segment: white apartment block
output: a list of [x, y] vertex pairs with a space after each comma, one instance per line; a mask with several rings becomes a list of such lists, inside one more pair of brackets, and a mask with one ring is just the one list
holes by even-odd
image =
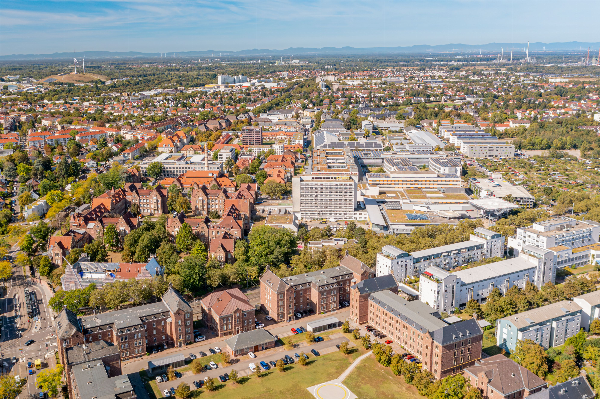
[[429, 267], [421, 274], [419, 284], [419, 299], [440, 312], [451, 312], [454, 308], [464, 308], [469, 300], [475, 300], [481, 303], [485, 303], [486, 299], [494, 288], [498, 288], [504, 295], [514, 285], [524, 289], [528, 280], [539, 288], [548, 281], [543, 279], [546, 266], [545, 261], [550, 260], [523, 253], [518, 257], [451, 273], [436, 266]]
[[233, 147], [222, 147], [217, 154], [218, 162], [224, 162], [228, 160], [229, 159], [235, 159], [235, 148]]
[[356, 182], [349, 176], [331, 174], [329, 175], [309, 175], [297, 176], [292, 179], [292, 205], [293, 212], [297, 214], [298, 218], [306, 220], [323, 219], [348, 220], [354, 219], [354, 211], [357, 201], [357, 189]]
[[167, 177], [176, 178], [189, 171], [197, 171], [214, 170], [218, 175], [218, 172], [223, 170], [223, 163], [214, 161], [205, 158], [205, 154], [198, 154], [189, 156], [182, 153], [163, 153], [156, 157], [145, 161], [140, 164], [141, 171], [145, 175], [149, 165], [154, 162], [160, 162], [163, 166], [163, 171], [161, 177], [163, 178]]
[[409, 254], [393, 246], [385, 246], [376, 258], [376, 272], [377, 276], [393, 274], [397, 281], [401, 282], [408, 277], [418, 276], [431, 266], [435, 266], [444, 270], [448, 270], [487, 258], [504, 256], [504, 238], [501, 234], [482, 228], [476, 228], [469, 241], [462, 242], [415, 252]]
[[367, 173], [366, 178], [369, 186], [376, 186], [383, 189], [394, 190], [398, 190], [411, 188], [434, 189], [443, 189], [449, 187], [455, 187], [459, 188], [463, 185], [460, 177], [453, 174], [440, 174], [430, 171], [416, 170], [418, 171], [402, 171], [387, 173]]
[[483, 142], [472, 143], [466, 142], [462, 142], [461, 147], [461, 153], [470, 158], [510, 158], [514, 157], [515, 151], [514, 145], [501, 142], [489, 142], [491, 143]]
[[546, 249], [551, 251], [555, 254], [557, 268], [582, 266], [600, 259], [600, 246], [599, 242], [600, 224], [593, 221], [581, 221], [566, 217], [557, 217], [544, 221], [534, 223], [531, 227], [518, 228], [515, 237], [509, 237], [508, 246], [514, 249], [515, 253], [521, 251], [524, 246], [528, 246]]
[[462, 175], [462, 163], [460, 158], [451, 158], [433, 157], [429, 159], [429, 164], [428, 166], [430, 170], [440, 174], [455, 175], [459, 177]]
[[497, 320], [496, 333], [497, 345], [509, 352], [514, 351], [518, 341], [528, 339], [532, 340], [546, 349], [564, 344], [567, 339], [577, 334], [581, 328], [582, 314], [582, 309], [576, 302], [567, 300], [534, 309], [501, 319]]
[[582, 309], [582, 314], [581, 327], [587, 330], [589, 330], [590, 323], [595, 320], [600, 318], [600, 290], [581, 295], [577, 297], [573, 298], [573, 301], [579, 305]]

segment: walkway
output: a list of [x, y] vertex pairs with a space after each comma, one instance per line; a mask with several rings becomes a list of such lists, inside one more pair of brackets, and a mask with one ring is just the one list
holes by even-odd
[[352, 393], [342, 382], [354, 369], [363, 359], [371, 355], [372, 351], [370, 351], [359, 357], [336, 379], [323, 383], [307, 388], [314, 397], [318, 399], [357, 399], [357, 396]]

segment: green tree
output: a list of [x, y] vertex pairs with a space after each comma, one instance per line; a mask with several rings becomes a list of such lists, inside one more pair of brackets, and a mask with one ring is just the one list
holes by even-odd
[[46, 194], [46, 199], [47, 203], [51, 206], [62, 201], [63, 201], [64, 197], [64, 192], [63, 192], [59, 190], [52, 190]]
[[21, 386], [15, 380], [14, 376], [8, 374], [0, 375], [0, 398], [7, 399], [16, 399], [21, 392]]
[[176, 375], [173, 366], [169, 366], [167, 370], [167, 376], [169, 381], [172, 381], [176, 379]]
[[370, 337], [367, 333], [366, 335], [362, 337], [362, 344], [365, 349], [370, 349], [371, 347], [371, 342]]
[[600, 334], [600, 319], [595, 319], [590, 323], [589, 332], [593, 334]]
[[576, 352], [578, 356], [582, 356], [585, 347], [587, 336], [587, 334], [582, 328], [577, 334], [569, 338], [565, 341], [565, 346], [567, 346], [572, 345], [575, 349]]
[[578, 376], [580, 372], [574, 359], [566, 359], [560, 364], [560, 368], [556, 374], [557, 381], [560, 383], [567, 381]]
[[236, 183], [238, 187], [243, 184], [253, 183], [255, 181], [254, 180], [250, 175], [246, 174], [238, 174], [235, 178]]
[[204, 366], [199, 358], [195, 359], [191, 362], [191, 369], [194, 374], [198, 374], [202, 372], [204, 370]]
[[260, 191], [264, 194], [272, 198], [276, 198], [281, 199], [288, 191], [286, 185], [282, 183], [279, 183], [273, 180], [271, 180], [266, 182], [261, 186]]
[[443, 379], [439, 388], [433, 396], [433, 399], [463, 399], [464, 397], [466, 386], [466, 382], [465, 378], [460, 374], [450, 376]]
[[62, 385], [63, 366], [58, 364], [55, 368], [43, 370], [38, 373], [36, 379], [36, 385], [42, 389], [40, 390], [47, 392], [50, 397], [55, 397], [58, 395], [60, 386]]
[[355, 340], [361, 339], [360, 338], [360, 331], [358, 329], [354, 329], [356, 330], [353, 330], [352, 335]]
[[348, 320], [346, 320], [342, 325], [342, 332], [345, 333], [349, 333], [350, 331], [350, 325]]
[[179, 274], [182, 280], [182, 283], [185, 289], [191, 292], [200, 289], [206, 280], [207, 269], [204, 261], [202, 258], [194, 256], [187, 256], [179, 266]]
[[52, 265], [50, 259], [46, 256], [42, 256], [39, 264], [38, 271], [41, 276], [45, 276], [45, 277], [49, 276], [52, 270]]
[[308, 344], [313, 343], [315, 339], [315, 334], [309, 331], [307, 333], [306, 331], [305, 339]]
[[293, 233], [286, 229], [281, 229], [268, 226], [255, 226], [249, 234], [248, 260], [251, 265], [261, 268], [265, 266], [277, 267], [282, 264], [289, 264], [292, 256], [296, 252], [297, 243], [296, 238]]
[[105, 247], [103, 242], [99, 240], [94, 240], [93, 242], [85, 245], [84, 249], [87, 254], [92, 262], [106, 262], [108, 258], [108, 254]]
[[44, 221], [40, 221], [39, 223], [30, 230], [32, 236], [38, 241], [44, 243], [46, 242], [52, 233], [53, 229], [46, 223]]
[[239, 378], [237, 371], [234, 369], [232, 369], [229, 374], [229, 379], [235, 384], [236, 384]]
[[541, 378], [544, 378], [548, 372], [548, 356], [542, 347], [530, 339], [526, 339], [518, 341], [515, 349], [511, 355], [510, 358], [516, 362]]
[[303, 352], [301, 352], [299, 356], [300, 356], [298, 360], [298, 364], [302, 366], [306, 366], [307, 365], [307, 361], [305, 357], [305, 353]]
[[120, 246], [120, 236], [117, 230], [115, 225], [109, 223], [104, 230], [104, 245], [113, 251], [116, 251]]
[[230, 354], [226, 351], [223, 351], [221, 354], [221, 362], [223, 366], [225, 366], [229, 364], [231, 360]]
[[155, 179], [159, 178], [163, 172], [163, 164], [159, 162], [153, 162], [148, 165], [148, 166], [146, 171], [147, 175]]
[[195, 236], [190, 225], [184, 222], [180, 228], [177, 234], [176, 239], [176, 246], [179, 251], [185, 252], [189, 252], [192, 248], [196, 237]]
[[188, 212], [191, 208], [191, 206], [190, 202], [188, 198], [182, 195], [180, 195], [177, 199], [174, 205], [174, 210], [179, 213], [184, 213]]
[[470, 387], [464, 397], [464, 399], [484, 399], [480, 390], [474, 387]]
[[33, 238], [30, 234], [26, 234], [21, 243], [20, 248], [26, 253], [31, 256], [33, 254], [35, 242]]
[[285, 370], [285, 365], [283, 361], [284, 360], [279, 359], [276, 363], [276, 367], [280, 372], [284, 372]]
[[190, 253], [191, 256], [194, 256], [206, 262], [208, 257], [208, 253], [206, 247], [206, 246], [201, 240], [197, 240], [194, 245]]
[[470, 315], [477, 315], [478, 318], [482, 318], [483, 312], [479, 303], [475, 300], [472, 299], [467, 302], [467, 304], [463, 313]]
[[120, 188], [124, 180], [125, 175], [125, 171], [123, 167], [116, 163], [115, 163], [108, 172], [100, 174], [98, 178], [105, 190], [110, 190], [114, 188]]
[[255, 178], [256, 176], [256, 181], [261, 188], [267, 179], [268, 177], [268, 176], [267, 172], [263, 170], [259, 170], [261, 171], [256, 172]]
[[349, 342], [345, 341], [341, 343], [340, 342], [339, 348], [340, 352], [346, 355], [349, 353], [348, 343]]
[[181, 382], [177, 388], [176, 387], [175, 394], [176, 398], [181, 399], [188, 399], [191, 395], [191, 391], [190, 387], [187, 383], [183, 382], [182, 383]]
[[24, 191], [18, 198], [18, 203], [21, 209], [28, 205], [34, 202], [35, 201], [31, 195], [29, 191]]
[[175, 245], [174, 245], [168, 241], [163, 241], [155, 254], [160, 265], [164, 267], [166, 274], [172, 274], [177, 272], [177, 263], [179, 259], [179, 255], [177, 254]]
[[205, 387], [208, 391], [212, 391], [216, 390], [217, 387], [216, 382], [214, 378], [209, 378], [205, 383]]

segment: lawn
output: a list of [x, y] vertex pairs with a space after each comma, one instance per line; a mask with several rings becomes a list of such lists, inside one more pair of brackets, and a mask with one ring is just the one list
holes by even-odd
[[403, 399], [420, 399], [425, 397], [420, 395], [415, 387], [405, 383], [403, 377], [394, 376], [390, 368], [382, 367], [371, 355], [362, 361], [348, 376], [343, 382], [358, 398], [365, 399], [382, 399], [386, 398]]
[[593, 271], [597, 265], [593, 264], [589, 264], [584, 266], [575, 268], [565, 268], [573, 274], [578, 275], [576, 274], [581, 274]]
[[[302, 342], [306, 342], [306, 333], [300, 333], [302, 334], [297, 334], [286, 337], [284, 337], [283, 340], [280, 340], [282, 345], [284, 341], [288, 341], [293, 344], [297, 344]], [[337, 333], [341, 333], [341, 329], [334, 329], [336, 330], [332, 330], [317, 334], [314, 335], [316, 336], [320, 336], [327, 340], [330, 335]]]
[[483, 347], [482, 349], [487, 355], [492, 356], [502, 353], [502, 349], [496, 345], [495, 328], [484, 331], [483, 343]]
[[297, 364], [287, 366], [287, 370], [284, 374], [276, 370], [266, 371], [260, 379], [255, 376], [241, 379], [241, 384], [234, 384], [230, 381], [224, 384], [219, 382], [218, 390], [209, 393], [205, 389], [193, 390], [193, 397], [223, 399], [237, 398], [246, 399], [264, 399], [289, 397], [293, 395], [294, 399], [309, 399], [314, 397], [307, 391], [308, 387], [337, 378], [351, 363], [352, 357], [343, 355], [339, 351], [316, 358], [310, 357], [308, 366], [304, 367]]

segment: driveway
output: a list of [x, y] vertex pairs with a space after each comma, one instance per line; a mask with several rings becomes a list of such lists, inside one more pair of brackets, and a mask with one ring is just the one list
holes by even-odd
[[316, 349], [321, 355], [333, 352], [338, 350], [336, 346], [341, 343], [349, 341], [345, 336], [339, 337], [305, 346], [301, 346], [291, 350], [283, 350], [283, 347], [277, 347], [273, 349], [255, 353], [257, 358], [251, 359], [247, 356], [241, 357], [239, 362], [233, 365], [208, 371], [198, 374], [194, 374], [190, 371], [185, 373], [182, 378], [158, 384], [161, 392], [172, 387], [177, 388], [177, 386], [183, 382], [188, 383], [193, 390], [195, 388], [192, 383], [196, 380], [200, 380], [207, 377], [216, 378], [221, 375], [235, 369], [240, 377], [251, 375], [252, 373], [249, 368], [249, 363], [254, 363], [258, 366], [261, 361], [276, 361], [288, 355], [295, 359], [294, 354], [304, 352], [310, 357], [315, 357], [310, 353], [311, 349]]

